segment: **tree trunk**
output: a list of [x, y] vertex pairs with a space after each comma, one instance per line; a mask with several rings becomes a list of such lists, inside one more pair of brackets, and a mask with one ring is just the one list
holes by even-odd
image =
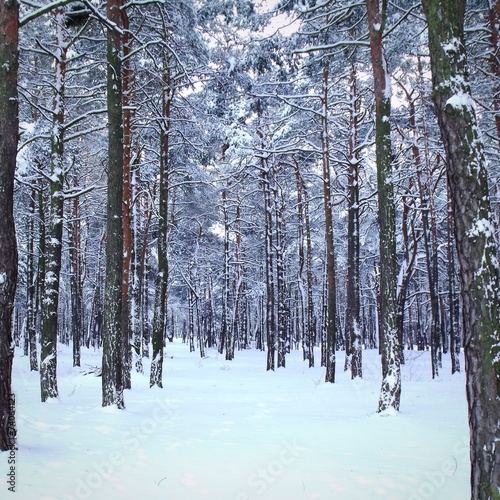
[[[102, 406], [116, 405], [119, 409], [125, 408], [123, 392], [123, 351], [122, 314], [123, 302], [122, 285], [123, 263], [123, 133], [122, 90], [122, 62], [123, 51], [121, 34], [109, 26], [107, 36], [107, 93], [108, 115], [108, 172], [107, 197], [106, 279], [105, 283], [104, 306], [103, 354], [102, 367]], [[123, 0], [107, 0], [107, 14], [109, 22], [119, 28], [123, 27], [122, 16]]]
[[265, 326], [267, 349], [267, 361], [266, 370], [275, 370], [275, 353], [276, 331], [275, 304], [274, 260], [273, 255], [272, 215], [271, 200], [271, 170], [266, 159], [262, 155], [261, 159], [263, 195], [264, 201], [264, 223], [265, 257], [266, 261], [265, 270], [266, 294], [265, 321]]
[[331, 189], [330, 159], [329, 144], [328, 109], [329, 61], [327, 61], [323, 68], [323, 73], [321, 101], [321, 151], [323, 174], [323, 199], [325, 222], [326, 271], [325, 277], [326, 279], [326, 328], [325, 359], [326, 363], [325, 382], [335, 383], [336, 348], [337, 336], [336, 305], [336, 276], [335, 253], [333, 231], [332, 200]]
[[276, 252], [276, 282], [277, 306], [277, 368], [286, 367], [287, 331], [287, 315], [284, 258], [283, 211], [284, 209], [282, 200], [282, 196], [276, 182], [273, 185], [276, 232], [275, 230]]
[[38, 371], [38, 363], [36, 333], [36, 309], [37, 283], [35, 261], [35, 222], [36, 200], [37, 194], [36, 187], [32, 187], [30, 199], [30, 212], [27, 223], [27, 279], [26, 277], [27, 284], [26, 299], [27, 297], [26, 312], [26, 334], [28, 342], [28, 347], [31, 371]]
[[231, 349], [232, 343], [232, 335], [229, 309], [230, 297], [230, 270], [229, 266], [230, 258], [230, 250], [229, 219], [227, 197], [227, 189], [222, 190], [222, 206], [224, 222], [224, 242], [223, 273], [222, 310], [220, 339], [219, 344], [219, 353], [226, 352], [225, 359], [229, 360], [233, 359], [234, 354]]
[[449, 336], [450, 344], [451, 370], [452, 374], [461, 371], [460, 364], [460, 354], [461, 342], [459, 314], [459, 296], [456, 290], [456, 282], [455, 255], [453, 245], [453, 211], [451, 207], [451, 196], [448, 183], [448, 203], [447, 218], [448, 222], [447, 227], [447, 254], [448, 264], [447, 268], [448, 272], [448, 291], [449, 313]]
[[455, 228], [455, 236], [460, 274], [463, 308], [464, 344], [471, 439], [471, 496], [475, 499], [500, 499], [500, 424], [500, 318], [499, 273], [495, 232], [491, 217], [485, 157], [467, 76], [467, 64], [463, 29], [466, 0], [424, 0], [423, 4], [428, 22], [429, 47], [433, 82], [433, 95], [443, 142], [447, 157], [447, 177], [450, 189]]
[[14, 190], [14, 177], [16, 162], [19, 123], [17, 91], [18, 61], [19, 7], [16, 1], [0, 0], [0, 132], [0, 193], [0, 208], [1, 212], [0, 223], [0, 451], [16, 449], [16, 433], [15, 416], [11, 405], [13, 396], [11, 387], [14, 350], [12, 340], [12, 317], [17, 281], [17, 269], [18, 257], [13, 210]]
[[391, 409], [398, 411], [400, 404], [401, 383], [400, 362], [400, 349], [396, 321], [396, 253], [394, 190], [392, 176], [392, 161], [390, 120], [391, 110], [391, 85], [383, 45], [386, 0], [382, 0], [382, 6], [378, 0], [367, 0], [367, 8], [370, 43], [370, 49], [374, 82], [374, 89], [376, 109], [376, 153], [380, 235], [380, 311], [379, 324], [382, 360], [382, 383], [379, 404], [379, 413]]
[[64, 199], [63, 193], [64, 179], [64, 126], [65, 114], [64, 105], [67, 44], [64, 38], [64, 8], [60, 7], [54, 13], [56, 24], [56, 38], [54, 98], [51, 137], [50, 179], [50, 201], [47, 233], [48, 237], [45, 260], [46, 264], [44, 290], [42, 303], [41, 352], [40, 377], [41, 385], [41, 399], [44, 403], [49, 398], [58, 397], [57, 378], [57, 338], [59, 326], [58, 316], [59, 290], [62, 256], [63, 215]]
[[174, 90], [171, 85], [170, 76], [169, 59], [166, 55], [163, 62], [164, 66], [162, 97], [162, 115], [160, 123], [160, 162], [159, 185], [158, 230], [158, 240], [157, 244], [158, 258], [158, 270], [155, 287], [155, 296], [152, 341], [152, 357], [150, 377], [150, 387], [156, 386], [162, 388], [162, 382], [164, 351], [164, 337], [166, 325], [167, 304], [168, 268], [168, 195], [169, 181], [168, 176], [170, 148], [171, 118], [172, 105], [174, 94]]
[[[71, 301], [71, 319], [72, 331], [73, 353], [73, 366], [80, 366], [81, 360], [81, 347], [83, 335], [83, 320], [82, 310], [83, 304], [82, 281], [81, 258], [81, 229], [79, 207], [79, 200], [76, 196], [73, 201], [72, 219], [68, 230], [71, 243], [70, 254], [70, 264], [71, 272], [70, 279]], [[76, 175], [75, 177], [75, 186], [78, 185]]]
[[131, 96], [131, 84], [133, 75], [129, 56], [132, 48], [132, 38], [129, 32], [129, 21], [126, 9], [122, 9], [124, 34], [122, 42], [123, 46], [122, 81], [123, 138], [123, 247], [122, 310], [122, 324], [124, 367], [124, 389], [131, 389], [132, 351], [131, 338], [132, 332], [131, 325], [130, 284], [131, 261], [133, 252], [131, 213], [132, 198], [131, 175], [132, 149], [132, 125]]
[[360, 161], [358, 149], [359, 96], [357, 91], [356, 70], [355, 64], [352, 62], [350, 73], [350, 96], [348, 150], [349, 159], [348, 182], [348, 217], [347, 242], [346, 314], [345, 323], [346, 347], [346, 369], [351, 368], [351, 378], [362, 378], [362, 346], [360, 316], [360, 294], [359, 271], [360, 248], [359, 219], [359, 167]]
[[133, 354], [133, 364], [137, 373], [144, 373], [141, 352], [141, 346], [143, 326], [141, 291], [141, 287], [143, 276], [143, 267], [141, 264], [143, 234], [142, 221], [140, 206], [140, 198], [138, 194], [139, 174], [139, 168], [135, 164], [131, 175], [131, 197], [134, 201], [132, 205], [131, 221], [132, 223], [132, 252], [130, 276], [130, 320], [131, 338]]

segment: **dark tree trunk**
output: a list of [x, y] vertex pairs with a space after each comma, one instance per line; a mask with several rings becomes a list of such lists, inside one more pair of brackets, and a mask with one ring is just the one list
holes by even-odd
[[[79, 200], [76, 196], [73, 202], [72, 219], [69, 225], [69, 236], [71, 241], [70, 258], [71, 275], [70, 278], [71, 300], [71, 319], [72, 331], [73, 353], [73, 366], [80, 366], [81, 360], [81, 347], [83, 335], [83, 319], [82, 310], [83, 304], [82, 281], [81, 256], [81, 236], [80, 238], [81, 229], [79, 207]], [[75, 175], [75, 185], [77, 185], [77, 179]]]
[[326, 271], [326, 328], [325, 359], [326, 363], [325, 382], [335, 383], [336, 350], [337, 336], [336, 285], [336, 276], [335, 253], [333, 229], [330, 160], [329, 142], [328, 109], [329, 62], [327, 61], [323, 67], [322, 80], [321, 105], [321, 151], [323, 175], [323, 198], [325, 222]]
[[[122, 59], [123, 53], [121, 33], [109, 26], [107, 36], [107, 93], [108, 115], [108, 172], [107, 197], [106, 279], [105, 283], [104, 306], [103, 354], [102, 367], [102, 406], [116, 405], [119, 409], [125, 408], [123, 390], [123, 348], [122, 317], [123, 229], [122, 217], [123, 213], [123, 129], [122, 96]], [[107, 0], [107, 14], [109, 22], [118, 27], [123, 27], [123, 0]]]
[[35, 218], [37, 191], [35, 187], [32, 187], [30, 201], [30, 212], [27, 223], [27, 289], [26, 296], [27, 300], [26, 309], [26, 334], [28, 342], [28, 347], [30, 362], [30, 371], [38, 371], [38, 363], [36, 333], [36, 320], [37, 316], [36, 311], [37, 283], [35, 261]]
[[40, 377], [41, 385], [41, 401], [45, 401], [58, 396], [57, 378], [57, 338], [59, 326], [58, 314], [59, 296], [59, 289], [62, 255], [63, 217], [64, 198], [63, 194], [64, 176], [64, 123], [65, 117], [64, 104], [67, 43], [64, 39], [64, 8], [58, 8], [54, 13], [56, 21], [56, 45], [55, 70], [54, 97], [51, 139], [50, 177], [50, 198], [46, 248], [44, 293], [42, 303], [41, 352]]
[[360, 161], [358, 147], [359, 98], [357, 90], [356, 71], [355, 63], [352, 63], [350, 73], [350, 97], [348, 151], [349, 159], [348, 182], [348, 217], [347, 240], [347, 262], [345, 331], [346, 341], [346, 369], [351, 368], [351, 378], [362, 378], [362, 344], [360, 318], [360, 294], [359, 271], [360, 247], [359, 220], [359, 167]]
[[447, 254], [448, 264], [447, 268], [448, 272], [448, 291], [449, 313], [449, 335], [450, 345], [451, 367], [452, 374], [461, 371], [460, 364], [460, 354], [461, 342], [459, 312], [459, 295], [456, 289], [456, 280], [455, 255], [453, 241], [453, 211], [451, 207], [451, 195], [448, 184], [448, 199], [449, 197], [447, 216], [448, 223], [447, 228]]
[[224, 254], [223, 261], [223, 286], [222, 307], [221, 328], [219, 346], [219, 353], [226, 352], [225, 356], [226, 360], [231, 360], [234, 356], [234, 351], [232, 351], [232, 337], [233, 333], [231, 328], [230, 313], [230, 269], [229, 265], [230, 259], [230, 231], [229, 222], [227, 189], [222, 190], [222, 205], [224, 221], [224, 246], [223, 250]]
[[174, 90], [171, 84], [170, 77], [169, 58], [165, 56], [164, 64], [165, 70], [163, 75], [162, 106], [162, 117], [160, 127], [160, 173], [159, 177], [158, 238], [157, 248], [158, 254], [158, 270], [155, 287], [155, 296], [152, 341], [152, 357], [150, 377], [150, 387], [156, 386], [162, 388], [163, 363], [164, 359], [164, 338], [166, 326], [167, 302], [168, 270], [168, 193], [169, 181], [168, 177], [170, 146], [171, 121], [172, 104], [174, 96]]
[[391, 114], [391, 95], [390, 80], [383, 45], [386, 0], [367, 0], [367, 9], [370, 40], [370, 49], [374, 83], [374, 89], [376, 109], [376, 153], [380, 235], [380, 308], [379, 327], [382, 361], [382, 384], [379, 405], [380, 412], [390, 409], [399, 410], [401, 387], [400, 358], [400, 349], [396, 321], [396, 251], [394, 190], [392, 178], [392, 156], [390, 118]]
[[267, 349], [267, 361], [266, 370], [275, 370], [275, 354], [276, 332], [275, 305], [274, 259], [273, 258], [272, 212], [271, 203], [271, 170], [264, 156], [261, 160], [262, 165], [262, 169], [265, 227], [264, 231], [265, 235], [265, 256], [266, 262], [265, 271], [266, 291], [265, 326]]
[[467, 76], [467, 63], [463, 31], [466, 0], [422, 0], [428, 23], [429, 45], [433, 83], [433, 96], [436, 107], [441, 134], [447, 157], [447, 175], [451, 196], [463, 307], [464, 343], [471, 440], [471, 496], [475, 499], [500, 499], [500, 424], [500, 316], [499, 275], [495, 231], [491, 218], [485, 158]]
[[277, 368], [286, 367], [287, 333], [287, 308], [284, 260], [283, 209], [282, 195], [276, 182], [275, 181], [273, 190], [274, 196], [275, 219], [276, 227], [275, 236], [276, 244], [276, 283], [277, 305]]
[[17, 281], [17, 269], [18, 257], [13, 210], [14, 190], [14, 177], [16, 162], [19, 124], [17, 90], [18, 61], [19, 7], [16, 1], [0, 0], [0, 170], [0, 208], [1, 212], [0, 223], [0, 451], [12, 450], [16, 447], [15, 418], [11, 405], [13, 396], [11, 387], [14, 350], [12, 342], [12, 317]]
[[131, 263], [133, 249], [131, 215], [132, 196], [131, 175], [132, 151], [132, 129], [131, 86], [133, 73], [129, 56], [132, 48], [132, 38], [129, 32], [129, 21], [127, 11], [122, 9], [124, 34], [122, 42], [123, 46], [122, 83], [123, 137], [123, 239], [124, 246], [123, 251], [122, 306], [122, 323], [124, 370], [124, 389], [131, 389], [132, 354], [131, 327], [130, 281]]

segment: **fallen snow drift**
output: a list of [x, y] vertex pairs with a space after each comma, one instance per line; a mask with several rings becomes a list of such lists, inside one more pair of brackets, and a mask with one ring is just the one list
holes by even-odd
[[[149, 363], [145, 362], [146, 375], [133, 374], [133, 389], [125, 393], [126, 411], [101, 407], [101, 378], [84, 373], [101, 362], [100, 352], [82, 350], [82, 368], [71, 367], [71, 349], [60, 344], [58, 360], [59, 400], [41, 404], [38, 372], [29, 372], [29, 359], [16, 352], [13, 377], [17, 403], [19, 449], [16, 453], [16, 492], [19, 499], [122, 499], [217, 500], [271, 499], [275, 500], [468, 499], [470, 470], [464, 374], [450, 375], [450, 359], [444, 359], [440, 377], [432, 381], [429, 352], [407, 352], [403, 373], [401, 413], [389, 417], [376, 414], [381, 376], [377, 351], [363, 351], [364, 379], [351, 381], [348, 373], [343, 373], [343, 352], [337, 355], [337, 384], [325, 384], [323, 367], [308, 368], [298, 351], [287, 356], [287, 368], [265, 372], [265, 353], [253, 350], [239, 351], [230, 363], [212, 349], [204, 360], [178, 340], [167, 345], [164, 367], [164, 389], [149, 389]], [[1, 455], [0, 498], [8, 498], [7, 453]]]

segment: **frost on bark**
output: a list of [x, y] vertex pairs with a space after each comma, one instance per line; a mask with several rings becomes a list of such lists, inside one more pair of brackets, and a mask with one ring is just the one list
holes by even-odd
[[467, 65], [463, 34], [465, 0], [424, 0], [423, 4], [428, 22], [429, 47], [433, 82], [433, 95], [443, 142], [447, 158], [447, 179], [450, 188], [463, 308], [463, 331], [469, 413], [471, 466], [471, 497], [481, 499], [500, 499], [500, 423], [500, 317], [499, 270], [496, 243], [490, 208], [485, 157], [467, 76]]
[[380, 228], [379, 232], [380, 246], [380, 308], [379, 325], [381, 348], [382, 374], [382, 383], [379, 404], [379, 413], [390, 409], [399, 411], [401, 386], [400, 361], [400, 349], [396, 318], [396, 251], [394, 191], [392, 177], [392, 160], [390, 118], [391, 108], [391, 85], [384, 52], [382, 38], [385, 20], [385, 0], [380, 4], [379, 0], [367, 0], [367, 8], [370, 42], [370, 49], [373, 75], [376, 110], [375, 126], [376, 130], [376, 153], [379, 217]]
[[59, 287], [61, 270], [64, 197], [63, 193], [64, 171], [64, 129], [65, 111], [64, 106], [67, 44], [64, 34], [64, 7], [59, 7], [54, 13], [56, 24], [56, 51], [54, 55], [55, 78], [54, 87], [54, 100], [52, 114], [50, 171], [50, 199], [46, 230], [47, 236], [46, 245], [44, 291], [42, 299], [41, 354], [40, 371], [41, 399], [44, 403], [47, 399], [58, 397], [57, 376], [57, 350]]
[[1, 213], [0, 222], [0, 451], [8, 451], [16, 446], [15, 435], [9, 434], [9, 429], [15, 432], [15, 423], [9, 420], [9, 404], [11, 396], [12, 365], [14, 353], [14, 346], [12, 336], [12, 316], [17, 280], [17, 264], [18, 258], [13, 210], [14, 182], [18, 136], [18, 103], [17, 96], [19, 9], [17, 2], [0, 0], [0, 209]]
[[[123, 131], [122, 108], [122, 69], [121, 65], [122, 41], [120, 32], [110, 27], [107, 34], [107, 93], [108, 115], [108, 154], [107, 214], [106, 265], [104, 304], [103, 354], [102, 363], [102, 406], [116, 405], [120, 409], [124, 408], [123, 385], [123, 358], [122, 307], [123, 235], [122, 217], [123, 201]], [[107, 15], [110, 22], [117, 27], [123, 26], [121, 9], [123, 5], [121, 0], [107, 1]]]

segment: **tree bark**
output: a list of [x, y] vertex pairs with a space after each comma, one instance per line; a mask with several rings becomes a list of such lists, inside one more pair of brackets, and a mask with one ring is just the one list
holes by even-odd
[[131, 389], [132, 351], [132, 344], [131, 339], [132, 331], [131, 327], [130, 282], [131, 263], [133, 250], [131, 215], [132, 196], [131, 179], [132, 145], [132, 123], [131, 96], [132, 70], [129, 56], [132, 48], [132, 38], [129, 32], [129, 21], [126, 9], [122, 10], [124, 32], [122, 44], [124, 60], [122, 64], [122, 99], [123, 121], [123, 239], [124, 246], [123, 251], [122, 310], [122, 325], [124, 365], [124, 389]]
[[171, 118], [172, 104], [174, 96], [174, 90], [171, 84], [170, 77], [169, 58], [165, 55], [163, 63], [164, 67], [162, 97], [162, 115], [160, 123], [160, 158], [158, 224], [158, 241], [157, 245], [158, 257], [158, 270], [155, 287], [155, 296], [152, 339], [152, 359], [150, 377], [150, 387], [156, 386], [162, 388], [163, 363], [164, 355], [164, 337], [166, 325], [168, 272], [168, 253], [167, 249], [168, 231], [168, 196], [169, 180], [168, 176], [170, 148]]
[[325, 359], [326, 365], [325, 382], [335, 383], [336, 350], [337, 334], [336, 307], [336, 275], [335, 252], [333, 230], [331, 183], [329, 141], [328, 114], [328, 95], [329, 75], [330, 67], [328, 60], [323, 67], [322, 80], [321, 107], [321, 151], [323, 174], [323, 199], [325, 222], [326, 271], [325, 277], [326, 279], [326, 328]]
[[471, 440], [471, 496], [476, 499], [500, 499], [500, 423], [500, 304], [499, 287], [500, 283], [495, 234], [490, 208], [485, 157], [467, 76], [467, 62], [464, 41], [464, 28], [465, 0], [422, 0], [428, 23], [429, 46], [433, 84], [433, 98], [436, 106], [439, 125], [447, 159], [447, 177], [450, 189], [455, 228], [455, 234], [463, 308], [464, 345]]
[[65, 84], [67, 44], [64, 34], [64, 7], [59, 7], [54, 13], [56, 24], [55, 80], [54, 85], [55, 94], [52, 115], [50, 172], [50, 198], [46, 248], [44, 293], [42, 303], [41, 352], [40, 375], [42, 402], [58, 396], [57, 377], [57, 339], [59, 324], [58, 316], [59, 290], [62, 256], [63, 214], [64, 202], [63, 189], [65, 172], [64, 165], [64, 156]]
[[[108, 115], [108, 172], [107, 195], [106, 277], [105, 282], [102, 376], [102, 406], [115, 406], [120, 409], [125, 408], [123, 392], [123, 349], [122, 316], [123, 301], [122, 286], [123, 262], [123, 129], [122, 94], [122, 61], [123, 50], [121, 33], [116, 29], [109, 26], [107, 36], [107, 93]], [[119, 28], [123, 27], [122, 14], [123, 0], [107, 0], [107, 16], [110, 23]]]
[[360, 318], [360, 294], [359, 271], [360, 248], [359, 221], [359, 167], [360, 161], [358, 149], [359, 96], [357, 91], [356, 70], [355, 64], [352, 62], [350, 73], [350, 95], [348, 153], [349, 160], [348, 181], [348, 217], [347, 240], [347, 268], [346, 291], [346, 313], [345, 324], [346, 346], [346, 369], [351, 368], [351, 378], [362, 378], [362, 344]]
[[35, 261], [35, 218], [37, 191], [35, 187], [32, 186], [30, 200], [30, 212], [27, 223], [27, 271], [26, 310], [26, 334], [28, 342], [28, 347], [31, 371], [38, 371], [38, 363], [36, 333], [36, 307], [37, 283]]
[[401, 383], [400, 362], [400, 348], [396, 322], [396, 254], [394, 188], [392, 178], [392, 160], [390, 119], [391, 111], [391, 85], [383, 45], [383, 33], [385, 21], [386, 0], [367, 0], [367, 8], [370, 42], [370, 49], [374, 82], [374, 89], [376, 109], [376, 153], [380, 235], [380, 312], [379, 323], [382, 365], [382, 384], [379, 403], [379, 413], [391, 409], [398, 411], [400, 404]]
[[[82, 278], [81, 253], [81, 231], [79, 202], [79, 198], [75, 197], [73, 201], [72, 215], [72, 219], [68, 226], [69, 238], [71, 242], [70, 257], [70, 264], [71, 274], [70, 279], [71, 301], [71, 317], [72, 331], [73, 353], [73, 366], [80, 366], [81, 362], [81, 347], [83, 336], [83, 317], [82, 313], [83, 303]], [[76, 175], [74, 181], [76, 187], [78, 184]]]
[[12, 366], [14, 354], [14, 346], [12, 340], [12, 317], [17, 281], [17, 269], [18, 257], [13, 210], [14, 190], [14, 173], [15, 173], [19, 126], [17, 90], [18, 64], [19, 8], [17, 1], [0, 0], [0, 208], [1, 212], [0, 223], [0, 451], [6, 451], [16, 448], [15, 415], [11, 411], [12, 383]]

